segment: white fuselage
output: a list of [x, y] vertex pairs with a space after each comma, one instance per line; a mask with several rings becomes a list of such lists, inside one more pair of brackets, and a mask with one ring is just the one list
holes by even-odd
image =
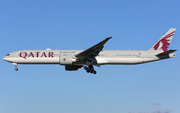
[[[17, 51], [10, 53], [3, 58], [5, 60], [12, 63], [23, 64], [60, 64], [60, 58], [63, 57], [65, 58], [68, 57], [72, 58], [73, 65], [85, 65], [87, 64], [83, 61], [80, 61], [74, 56], [78, 53], [82, 52], [84, 50], [20, 50], [22, 51]], [[146, 51], [128, 50], [102, 50], [96, 58], [97, 62], [96, 66], [97, 65], [113, 64], [128, 65], [144, 63], [159, 60], [161, 60], [162, 59], [156, 56], [156, 54], [160, 52], [158, 51]], [[174, 55], [170, 55], [166, 58], [174, 57], [175, 56], [174, 53], [170, 53]]]
[[129, 65], [145, 63], [164, 59], [174, 57], [176, 56], [174, 52], [178, 49], [174, 49], [168, 50], [168, 48], [175, 32], [176, 28], [170, 28], [152, 47], [146, 51], [140, 50], [103, 50], [104, 46], [105, 43], [113, 37], [109, 37], [100, 42], [93, 46], [85, 50], [53, 50], [49, 49], [45, 50], [23, 50], [12, 52], [6, 55], [3, 59], [14, 64], [16, 68], [14, 69], [18, 71], [17, 64], [58, 64], [63, 65], [65, 66], [65, 70], [70, 71], [77, 70], [83, 66], [86, 71], [88, 73], [92, 73], [96, 74], [97, 72], [94, 70], [93, 65], [98, 65], [96, 66], [109, 64], [124, 65]]

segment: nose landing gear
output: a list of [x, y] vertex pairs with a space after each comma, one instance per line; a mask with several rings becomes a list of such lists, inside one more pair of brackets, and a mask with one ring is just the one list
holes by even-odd
[[88, 67], [86, 66], [84, 66], [84, 70], [85, 69], [87, 73], [90, 73], [93, 74], [91, 73], [96, 74], [97, 73], [94, 69], [93, 65], [89, 65]]
[[18, 68], [16, 66], [15, 71], [18, 71]]
[[18, 63], [12, 63], [16, 68], [15, 67], [15, 71], [18, 71], [17, 64]]

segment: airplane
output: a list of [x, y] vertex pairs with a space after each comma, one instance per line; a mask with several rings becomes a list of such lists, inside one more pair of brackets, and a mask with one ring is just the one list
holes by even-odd
[[174, 52], [178, 49], [174, 49], [168, 50], [168, 48], [170, 44], [176, 29], [177, 28], [170, 28], [154, 45], [147, 50], [103, 50], [105, 44], [108, 40], [112, 38], [113, 37], [109, 37], [105, 39], [97, 44], [85, 50], [53, 50], [49, 49], [43, 50], [23, 50], [12, 52], [3, 57], [4, 60], [11, 63], [15, 66], [15, 70], [18, 71], [17, 64], [59, 64], [65, 66], [65, 70], [70, 71], [75, 71], [83, 67], [86, 71], [87, 73], [91, 73], [96, 74], [97, 72], [95, 71], [93, 66], [108, 65], [106, 64], [113, 65], [132, 65], [146, 63], [165, 59], [169, 58], [176, 57], [176, 54]]

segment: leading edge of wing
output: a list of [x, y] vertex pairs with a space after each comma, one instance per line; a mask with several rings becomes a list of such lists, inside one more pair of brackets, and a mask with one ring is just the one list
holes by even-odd
[[90, 48], [83, 51], [75, 55], [75, 57], [81, 58], [90, 57], [94, 57], [98, 55], [100, 51], [102, 51], [103, 48], [105, 43], [110, 39], [113, 37], [109, 37], [107, 38], [95, 45], [91, 47]]

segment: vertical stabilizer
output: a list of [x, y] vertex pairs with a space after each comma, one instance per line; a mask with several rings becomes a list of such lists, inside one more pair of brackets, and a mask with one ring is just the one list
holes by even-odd
[[176, 28], [170, 28], [156, 43], [148, 50], [161, 50], [165, 52], [166, 51], [167, 51], [172, 39], [175, 32]]

